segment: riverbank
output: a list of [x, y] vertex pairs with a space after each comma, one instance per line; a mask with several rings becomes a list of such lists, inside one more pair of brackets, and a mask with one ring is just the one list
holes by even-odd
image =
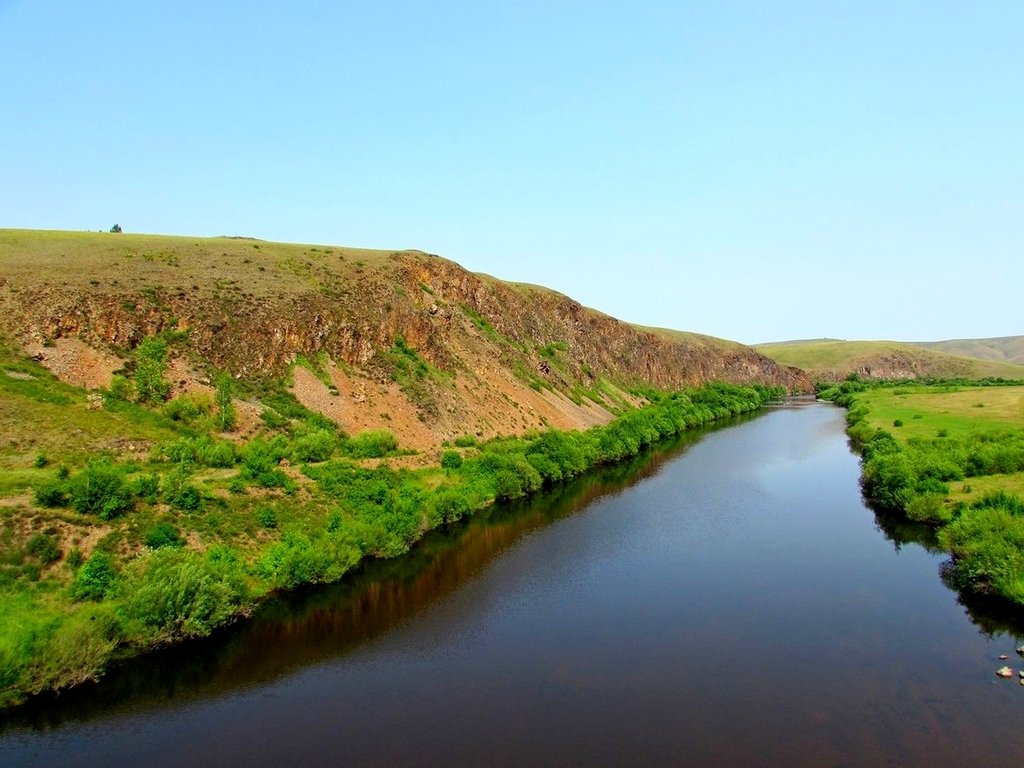
[[922, 384], [905, 382], [873, 386], [854, 380], [823, 390], [819, 395], [847, 408], [847, 432], [862, 457], [862, 486], [866, 499], [876, 508], [905, 515], [909, 519], [934, 526], [939, 544], [952, 555], [951, 579], [957, 588], [997, 596], [1024, 606], [1024, 387], [1017, 382], [995, 381], [973, 386], [963, 381]]
[[[480, 444], [468, 437], [443, 452], [439, 468], [403, 469], [359, 457], [393, 453], [396, 447], [382, 434], [356, 436], [341, 447], [322, 420], [300, 412], [289, 432], [238, 447], [206, 435], [184, 436], [163, 444], [146, 463], [89, 462], [75, 473], [59, 470], [35, 491], [34, 533], [20, 543], [18, 570], [7, 572], [0, 597], [0, 706], [13, 706], [34, 693], [63, 688], [97, 678], [112, 660], [208, 633], [244, 615], [271, 594], [301, 585], [336, 582], [367, 558], [400, 557], [429, 530], [461, 518], [498, 501], [522, 498], [569, 477], [634, 456], [647, 446], [685, 430], [757, 408], [783, 393], [779, 389], [712, 384], [672, 395], [646, 391], [647, 406], [625, 411], [609, 425], [578, 432], [548, 431], [524, 438], [500, 438]], [[86, 523], [93, 540], [66, 551], [60, 546], [62, 527]]]

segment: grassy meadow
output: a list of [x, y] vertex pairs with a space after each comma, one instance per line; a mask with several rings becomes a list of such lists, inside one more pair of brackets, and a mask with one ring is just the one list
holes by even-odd
[[926, 385], [902, 383], [870, 386], [853, 378], [821, 392], [821, 396], [846, 406], [849, 435], [863, 455], [862, 480], [865, 496], [877, 508], [904, 513], [908, 518], [936, 526], [940, 543], [953, 555], [953, 579], [960, 588], [994, 594], [1024, 605], [1024, 386], [991, 381], [987, 387], [958, 381]]

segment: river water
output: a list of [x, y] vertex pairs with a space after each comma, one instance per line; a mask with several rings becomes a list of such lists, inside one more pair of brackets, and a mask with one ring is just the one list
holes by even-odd
[[1024, 686], [995, 677], [998, 666], [1024, 667], [1014, 650], [1024, 635], [1020, 616], [964, 601], [939, 578], [943, 555], [930, 544], [927, 529], [882, 521], [861, 503], [857, 462], [843, 435], [843, 411], [825, 404], [776, 406], [753, 418], [682, 439], [653, 453], [519, 505], [493, 508], [464, 525], [431, 535], [406, 559], [373, 565], [341, 585], [304, 592], [268, 603], [255, 617], [209, 639], [123, 665], [95, 686], [35, 702], [0, 722], [0, 765], [293, 765], [622, 765], [860, 765], [1021, 765], [1024, 760]]

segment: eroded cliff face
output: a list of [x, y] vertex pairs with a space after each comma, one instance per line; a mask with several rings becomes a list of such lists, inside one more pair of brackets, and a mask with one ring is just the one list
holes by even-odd
[[[221, 265], [208, 253], [172, 252], [174, 272], [148, 261], [125, 259], [119, 278], [85, 280], [62, 274], [50, 263], [49, 280], [28, 279], [27, 267], [0, 272], [0, 333], [29, 349], [71, 337], [106, 353], [129, 352], [145, 337], [167, 331], [179, 331], [175, 351], [198, 371], [226, 370], [242, 378], [280, 376], [300, 357], [323, 362], [320, 377], [298, 377], [296, 395], [349, 428], [388, 427], [422, 445], [471, 431], [486, 437], [548, 426], [579, 427], [610, 420], [618, 404], [636, 401], [626, 390], [636, 387], [675, 389], [712, 380], [782, 385], [793, 391], [808, 391], [812, 384], [801, 371], [782, 367], [747, 347], [668, 339], [633, 327], [544, 288], [507, 283], [472, 273], [449, 261], [419, 252], [392, 253], [364, 260], [308, 249], [302, 258], [293, 254], [237, 259], [226, 251]], [[398, 338], [429, 366], [410, 376], [396, 375], [394, 351]]]

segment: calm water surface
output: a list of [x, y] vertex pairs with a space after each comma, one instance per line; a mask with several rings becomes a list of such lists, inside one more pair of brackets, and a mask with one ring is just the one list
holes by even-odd
[[211, 639], [125, 665], [96, 686], [36, 702], [0, 723], [0, 765], [709, 765], [1020, 765], [1024, 759], [1024, 686], [995, 678], [1001, 652], [1019, 669], [1020, 617], [961, 602], [939, 577], [942, 555], [931, 550], [927, 530], [880, 520], [861, 503], [857, 461], [844, 440], [842, 411], [822, 404], [774, 408], [754, 419], [687, 439], [624, 467], [572, 484], [528, 504], [493, 510], [462, 527], [434, 535], [406, 559], [369, 568], [345, 584], [271, 602], [252, 620]]

